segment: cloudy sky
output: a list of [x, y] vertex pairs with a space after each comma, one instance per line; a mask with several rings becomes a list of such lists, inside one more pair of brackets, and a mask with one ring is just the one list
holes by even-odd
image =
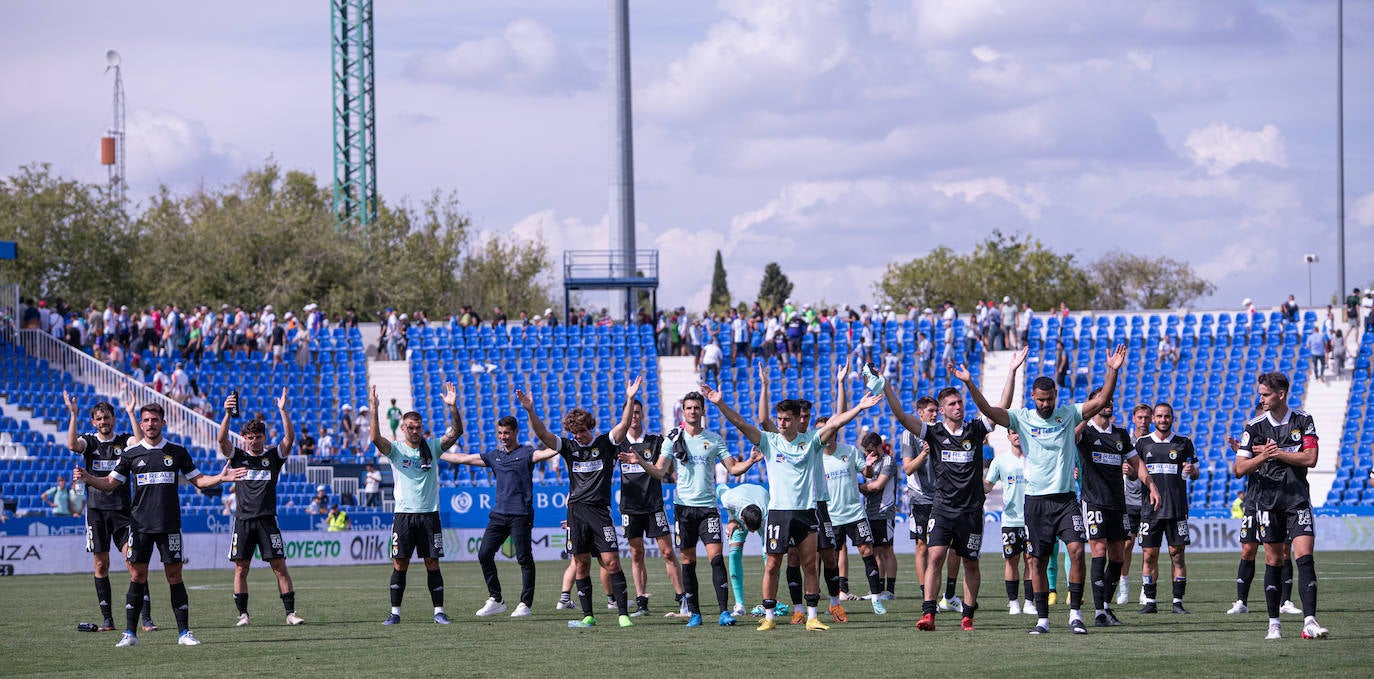
[[[1336, 289], [1335, 2], [1331, 1], [875, 0], [722, 0], [716, 3], [648, 0], [631, 4], [638, 241], [663, 253], [661, 304], [705, 305], [715, 249], [723, 251], [732, 293], [753, 298], [765, 263], [779, 260], [803, 300], [866, 302], [885, 264], [922, 255], [937, 244], [968, 251], [994, 229], [1028, 234], [1089, 260], [1114, 247], [1184, 259], [1219, 286], [1204, 307], [1236, 307], [1244, 296], [1275, 306], [1290, 291], [1306, 302], [1306, 252], [1322, 257], [1313, 270], [1318, 299]], [[68, 176], [99, 182], [98, 140], [110, 119], [111, 76], [102, 73], [107, 48], [122, 52], [129, 109], [128, 164], [132, 195], [145, 196], [161, 182], [179, 190], [222, 183], [269, 159], [332, 179], [328, 2], [5, 2], [0, 34], [3, 139], [0, 171], [42, 160]], [[379, 187], [385, 199], [422, 198], [435, 189], [455, 191], [479, 228], [492, 233], [542, 234], [553, 249], [606, 246], [611, 162], [607, 2], [587, 0], [388, 1], [375, 3]], [[1374, 275], [1374, 92], [1374, 1], [1345, 3], [1347, 282], [1364, 287]]]

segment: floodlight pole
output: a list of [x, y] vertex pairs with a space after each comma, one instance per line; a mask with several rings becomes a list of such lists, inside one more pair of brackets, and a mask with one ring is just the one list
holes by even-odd
[[1337, 303], [1341, 303], [1346, 292], [1345, 255], [1345, 227], [1343, 139], [1343, 0], [1337, 0], [1337, 146], [1337, 187], [1338, 191], [1337, 204], [1338, 215], [1337, 236], [1337, 250], [1338, 286]]

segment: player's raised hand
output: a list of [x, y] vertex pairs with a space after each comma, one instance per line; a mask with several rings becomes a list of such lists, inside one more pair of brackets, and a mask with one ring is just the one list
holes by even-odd
[[766, 362], [759, 362], [757, 365], [759, 382], [761, 386], [769, 386], [769, 374]]
[[532, 409], [533, 405], [533, 400], [531, 395], [523, 390], [517, 388], [514, 393], [518, 402], [526, 409]]
[[849, 375], [849, 370], [848, 359], [846, 358], [841, 364], [837, 370], [836, 379], [838, 381], [842, 381]]
[[884, 400], [885, 396], [881, 394], [870, 393], [861, 398], [858, 405], [861, 409], [865, 410], [876, 405]]
[[1010, 369], [1013, 371], [1017, 370], [1024, 365], [1029, 353], [1029, 347], [1022, 347], [1013, 354], [1010, 365]]
[[64, 402], [69, 413], [73, 416], [78, 415], [78, 408], [76, 400], [64, 389], [62, 393]]
[[123, 407], [126, 413], [132, 415], [136, 409], [135, 397], [133, 389], [125, 386], [121, 398]]
[[700, 390], [704, 397], [710, 402], [718, 405], [721, 401], [723, 396], [721, 392], [704, 383], [700, 384]]
[[626, 396], [627, 400], [634, 398], [640, 390], [642, 382], [642, 375], [637, 374], [632, 382], [626, 387]]
[[451, 381], [446, 381], [441, 398], [443, 403], [450, 408], [455, 407], [457, 403], [457, 397], [456, 386]]
[[1125, 364], [1127, 350], [1126, 345], [1123, 343], [1117, 345], [1115, 349], [1107, 359], [1107, 368], [1114, 370], [1118, 370]]
[[232, 393], [226, 397], [223, 406], [223, 412], [230, 413], [236, 406], [238, 398], [235, 394]]
[[952, 359], [948, 359], [946, 363], [947, 371], [962, 382], [968, 383], [972, 381], [971, 373], [965, 365], [961, 364], [956, 365]]
[[280, 412], [287, 412], [287, 388], [283, 387], [280, 397], [276, 400], [276, 404]]
[[380, 402], [380, 399], [378, 393], [377, 387], [374, 383], [371, 387], [369, 395], [369, 402], [371, 412], [376, 412]]

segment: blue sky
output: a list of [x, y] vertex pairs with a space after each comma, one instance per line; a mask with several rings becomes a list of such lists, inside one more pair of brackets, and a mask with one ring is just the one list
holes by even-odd
[[[921, 255], [937, 244], [965, 251], [993, 230], [1028, 233], [1089, 261], [1112, 247], [1184, 259], [1219, 286], [1202, 307], [1237, 307], [1244, 296], [1276, 306], [1290, 291], [1306, 302], [1305, 252], [1320, 255], [1313, 278], [1319, 299], [1336, 288], [1334, 2], [993, 0], [844, 2], [755, 0], [689, 3], [655, 0], [631, 3], [638, 241], [663, 253], [661, 302], [701, 307], [707, 298], [714, 250], [722, 249], [734, 294], [752, 298], [766, 262], [779, 260], [802, 300], [863, 303], [886, 263]], [[129, 174], [132, 196], [145, 196], [163, 182], [179, 190], [222, 183], [267, 159], [331, 179], [328, 3], [243, 1], [229, 5], [175, 2], [6, 2], [0, 44], [5, 63], [0, 169], [43, 160], [68, 176], [99, 182], [98, 139], [109, 124], [110, 76], [103, 74], [105, 49], [122, 52], [129, 106]], [[389, 201], [453, 190], [483, 231], [543, 236], [554, 251], [605, 244], [611, 163], [606, 1], [376, 2], [379, 187]], [[1374, 94], [1362, 84], [1374, 77], [1374, 1], [1346, 2], [1346, 114], [1347, 282], [1362, 287], [1374, 278]]]

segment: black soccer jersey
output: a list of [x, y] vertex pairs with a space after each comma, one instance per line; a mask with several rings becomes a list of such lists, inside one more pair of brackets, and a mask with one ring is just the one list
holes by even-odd
[[263, 455], [253, 456], [248, 451], [235, 447], [228, 463], [231, 468], [244, 468], [248, 470], [244, 478], [234, 483], [237, 518], [246, 519], [275, 516], [277, 511], [276, 487], [280, 472], [286, 461], [280, 454], [278, 445], [265, 447]]
[[874, 468], [874, 479], [884, 475], [888, 475], [888, 481], [882, 490], [877, 492], [864, 494], [865, 513], [868, 518], [873, 520], [894, 518], [896, 510], [896, 495], [899, 482], [897, 477], [898, 469], [892, 455], [882, 455]]
[[[1261, 510], [1286, 510], [1310, 506], [1310, 491], [1305, 467], [1295, 466], [1269, 458], [1249, 475], [1254, 485], [1247, 483], [1247, 500], [1253, 500], [1254, 508]], [[1267, 412], [1247, 423], [1237, 455], [1238, 459], [1252, 457], [1252, 446], [1273, 442], [1284, 452], [1295, 452], [1316, 446], [1318, 439], [1312, 417], [1302, 410], [1290, 410], [1282, 421], [1276, 423]]]
[[[132, 435], [125, 433], [114, 435], [110, 441], [101, 441], [97, 434], [87, 434], [80, 436], [85, 442], [83, 453], [84, 469], [91, 476], [102, 477], [108, 476], [116, 467], [119, 458]], [[131, 504], [130, 490], [127, 483], [110, 492], [106, 492], [87, 486], [87, 506], [92, 509], [121, 511], [126, 512], [130, 510]]]
[[1122, 463], [1137, 456], [1129, 434], [1121, 427], [1111, 427], [1104, 433], [1090, 421], [1084, 428], [1082, 436], [1077, 445], [1080, 461], [1081, 498], [1084, 502], [1097, 508], [1125, 510], [1126, 506], [1124, 478], [1122, 472]]
[[121, 482], [134, 484], [131, 517], [134, 528], [140, 533], [171, 533], [180, 531], [181, 521], [178, 491], [178, 474], [190, 480], [201, 475], [187, 449], [163, 439], [156, 447], [150, 447], [145, 441], [131, 447], [123, 453], [111, 475]]
[[612, 443], [608, 434], [600, 434], [587, 446], [580, 445], [572, 438], [560, 438], [559, 454], [566, 461], [570, 480], [567, 503], [609, 507], [611, 500], [611, 488], [618, 448]]
[[[664, 509], [661, 480], [653, 477], [639, 463], [620, 463], [621, 480], [620, 491], [620, 511], [625, 514], [639, 514], [654, 513]], [[619, 450], [633, 452], [650, 465], [654, 465], [659, 459], [662, 436], [651, 433], [638, 442], [631, 442], [628, 438], [620, 443]]]
[[1136, 448], [1154, 485], [1158, 490], [1162, 503], [1158, 510], [1153, 510], [1148, 503], [1142, 503], [1145, 518], [1150, 520], [1187, 518], [1188, 514], [1187, 480], [1182, 471], [1183, 465], [1189, 462], [1196, 463], [1197, 459], [1194, 445], [1188, 437], [1173, 435], [1162, 441], [1152, 435], [1138, 439]]
[[982, 511], [985, 498], [983, 486], [983, 446], [989, 430], [981, 418], [970, 419], [958, 432], [950, 432], [943, 421], [925, 427], [924, 438], [931, 448], [927, 463], [932, 466], [932, 473], [934, 480], [934, 506], [936, 510], [957, 513]]

